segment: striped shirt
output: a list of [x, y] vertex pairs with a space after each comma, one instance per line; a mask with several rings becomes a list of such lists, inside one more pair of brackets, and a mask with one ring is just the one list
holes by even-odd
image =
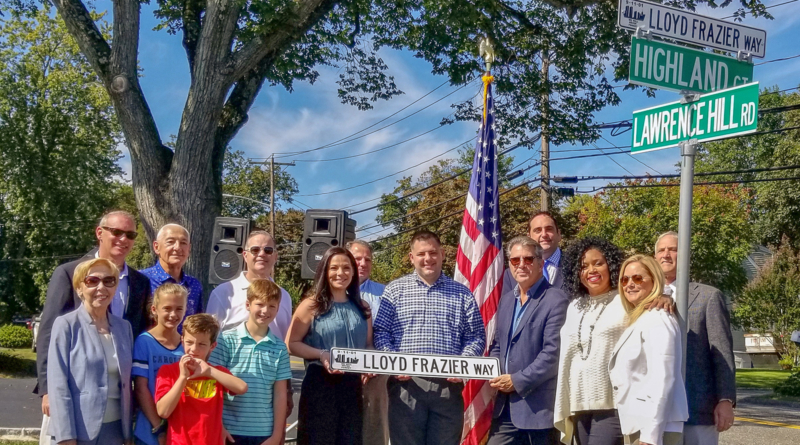
[[256, 342], [246, 328], [246, 323], [242, 323], [235, 329], [223, 332], [219, 337], [217, 346], [212, 352], [208, 362], [214, 365], [220, 365], [229, 369], [233, 375], [245, 381], [248, 386], [247, 393], [235, 396], [226, 395], [223, 413], [223, 425], [232, 435], [268, 437], [272, 435], [274, 422], [273, 399], [274, 384], [278, 381], [291, 379], [290, 359], [286, 345], [270, 330], [267, 336]]
[[377, 350], [424, 354], [482, 356], [486, 342], [484, 324], [474, 297], [466, 287], [442, 273], [435, 283], [430, 287], [415, 272], [398, 279], [386, 286], [377, 316], [374, 322], [374, 343]]

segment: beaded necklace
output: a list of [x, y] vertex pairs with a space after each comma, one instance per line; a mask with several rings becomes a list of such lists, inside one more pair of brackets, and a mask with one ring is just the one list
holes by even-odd
[[577, 346], [582, 360], [585, 361], [589, 358], [592, 344], [592, 334], [596, 324], [606, 308], [613, 298], [608, 296], [602, 304], [602, 307], [596, 318], [594, 323], [589, 326], [590, 328], [586, 350], [586, 355], [584, 355], [584, 348], [581, 335], [582, 327], [586, 314], [592, 309], [593, 305], [587, 305], [587, 309], [583, 311], [578, 328], [578, 344]]

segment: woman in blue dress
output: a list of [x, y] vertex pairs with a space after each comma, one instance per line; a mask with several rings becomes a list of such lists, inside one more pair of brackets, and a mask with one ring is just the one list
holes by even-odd
[[360, 297], [355, 258], [345, 248], [335, 247], [328, 249], [317, 267], [313, 290], [297, 307], [287, 335], [287, 344], [290, 354], [303, 358], [306, 365], [306, 374], [302, 384], [298, 416], [298, 444], [303, 445], [362, 445], [362, 380], [360, 375], [332, 370], [330, 366], [330, 350], [335, 347], [358, 349], [372, 349], [372, 324], [368, 306]]

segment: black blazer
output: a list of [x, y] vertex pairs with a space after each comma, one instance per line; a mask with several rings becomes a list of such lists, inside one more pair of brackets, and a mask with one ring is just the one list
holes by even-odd
[[[81, 263], [94, 258], [96, 248], [80, 259], [58, 266], [54, 271], [48, 286], [45, 304], [42, 314], [37, 339], [37, 384], [33, 392], [42, 395], [47, 394], [47, 364], [52, 325], [56, 318], [71, 311], [80, 306], [82, 302], [73, 287], [72, 281], [76, 267]], [[148, 306], [151, 296], [150, 282], [146, 276], [129, 267], [128, 276], [129, 296], [124, 318], [129, 322], [132, 328], [134, 339], [149, 326], [149, 315]]]

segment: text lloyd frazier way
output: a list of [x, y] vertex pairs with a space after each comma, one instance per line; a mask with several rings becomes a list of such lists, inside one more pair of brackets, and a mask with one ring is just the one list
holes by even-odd
[[[401, 373], [410, 371], [414, 373], [433, 374], [455, 374], [465, 376], [470, 376], [469, 363], [465, 360], [454, 358], [426, 357], [410, 357], [411, 368], [409, 369], [409, 359], [401, 356], [380, 356], [377, 360], [373, 354], [369, 356], [361, 356], [364, 358], [363, 369], [382, 372], [395, 373]], [[491, 376], [495, 374], [494, 364], [485, 364], [473, 363], [473, 375]], [[339, 363], [358, 363], [358, 359], [346, 354], [337, 354], [334, 360]]]
[[[648, 28], [678, 34], [682, 36], [715, 44], [743, 48], [754, 53], [758, 53], [763, 43], [762, 39], [746, 35], [744, 37], [744, 46], [740, 46], [740, 31], [734, 27], [711, 22], [696, 18], [691, 19], [691, 31], [689, 35], [689, 19], [684, 15], [667, 12], [662, 17], [660, 9], [648, 15]], [[641, 20], [644, 13], [639, 13], [636, 9], [629, 6], [625, 9], [623, 16], [630, 19]]]

